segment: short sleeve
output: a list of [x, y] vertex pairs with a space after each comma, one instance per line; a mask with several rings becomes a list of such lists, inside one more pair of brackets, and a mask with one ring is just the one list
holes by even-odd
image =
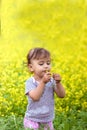
[[25, 84], [25, 93], [26, 95], [32, 90], [36, 88], [35, 84], [33, 83], [32, 79], [30, 79], [26, 81]]

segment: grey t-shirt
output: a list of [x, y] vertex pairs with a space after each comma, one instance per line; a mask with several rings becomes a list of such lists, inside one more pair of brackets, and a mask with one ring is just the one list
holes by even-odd
[[26, 94], [28, 98], [28, 102], [27, 109], [25, 115], [26, 118], [37, 122], [48, 122], [53, 120], [54, 116], [54, 92], [55, 82], [53, 78], [51, 78], [51, 80], [47, 83], [45, 84], [45, 88], [43, 93], [39, 101], [33, 101], [31, 97], [30, 97], [28, 93], [32, 90], [36, 88], [39, 83], [40, 82], [38, 82], [33, 78], [35, 77], [31, 77], [26, 81], [25, 88], [25, 94]]

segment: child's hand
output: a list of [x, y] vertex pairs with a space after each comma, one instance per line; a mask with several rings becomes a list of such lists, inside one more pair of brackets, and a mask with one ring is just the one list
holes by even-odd
[[43, 77], [42, 79], [44, 83], [46, 83], [50, 81], [51, 77], [51, 73], [50, 72], [46, 72]]
[[59, 74], [53, 74], [53, 77], [57, 84], [58, 83], [61, 81], [61, 78]]

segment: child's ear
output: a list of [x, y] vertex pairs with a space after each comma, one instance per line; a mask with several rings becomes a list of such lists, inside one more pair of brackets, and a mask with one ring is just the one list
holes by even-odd
[[32, 64], [29, 64], [28, 67], [31, 73], [32, 72], [33, 72]]

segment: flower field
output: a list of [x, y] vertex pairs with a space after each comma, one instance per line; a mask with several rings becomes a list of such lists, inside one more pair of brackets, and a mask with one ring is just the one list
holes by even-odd
[[[23, 130], [23, 117], [26, 109], [27, 101], [25, 94], [24, 96], [25, 86], [25, 81], [30, 75], [26, 66], [26, 55], [29, 49], [33, 47], [39, 46], [40, 47], [44, 47], [50, 51], [52, 56], [52, 73], [56, 72], [60, 74], [62, 78], [62, 83], [64, 86], [66, 91], [66, 95], [64, 99], [57, 98], [55, 94], [55, 115], [54, 124], [55, 130], [87, 130], [87, 13], [86, 15], [87, 7], [87, 1], [81, 0], [82, 1], [75, 0], [77, 1], [71, 0], [65, 0], [64, 3], [60, 1], [54, 0], [49, 1], [49, 0], [41, 2], [38, 0], [37, 2], [33, 1], [29, 5], [27, 4], [28, 0], [21, 6], [21, 9], [19, 9], [21, 0], [18, 0], [19, 3], [12, 1], [10, 2], [6, 1], [2, 3], [2, 30], [0, 40], [0, 130]], [[7, 15], [7, 9], [9, 13]]]

